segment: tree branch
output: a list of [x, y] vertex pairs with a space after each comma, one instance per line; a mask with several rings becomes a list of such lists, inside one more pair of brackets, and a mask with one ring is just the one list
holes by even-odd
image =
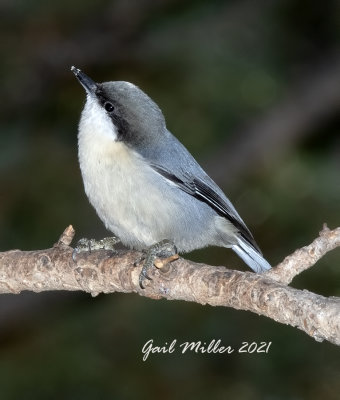
[[24, 290], [37, 292], [53, 290], [86, 291], [94, 296], [100, 293], [133, 292], [154, 299], [183, 300], [216, 306], [225, 306], [243, 310], [248, 310], [298, 328], [318, 341], [327, 340], [340, 346], [340, 298], [332, 297], [327, 298], [307, 291], [292, 288], [287, 285], [295, 276], [311, 266], [327, 252], [340, 245], [340, 228], [330, 231], [326, 226], [312, 244], [296, 251], [274, 269], [262, 275], [195, 263], [181, 258], [168, 264], [168, 268], [155, 268], [152, 274], [153, 279], [144, 290], [140, 288], [138, 279], [140, 271], [140, 267], [134, 267], [134, 262], [142, 255], [134, 251], [118, 251], [114, 254], [103, 250], [90, 253], [81, 253], [74, 262], [70, 245], [74, 235], [74, 229], [70, 225], [64, 232], [57, 243], [51, 249], [32, 251], [14, 250], [0, 253], [0, 293], [19, 293]]

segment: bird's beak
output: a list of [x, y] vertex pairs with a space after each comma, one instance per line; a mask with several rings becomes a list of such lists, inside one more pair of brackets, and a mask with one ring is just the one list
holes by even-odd
[[79, 69], [73, 66], [71, 68], [72, 73], [73, 72], [80, 83], [84, 88], [88, 94], [93, 95], [95, 95], [95, 93], [97, 89], [97, 84], [90, 78]]

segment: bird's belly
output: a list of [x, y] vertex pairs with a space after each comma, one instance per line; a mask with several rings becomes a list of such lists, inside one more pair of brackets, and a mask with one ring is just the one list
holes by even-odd
[[190, 203], [193, 199], [179, 189], [173, 187], [138, 156], [127, 150], [126, 145], [116, 143], [111, 152], [98, 152], [98, 156], [94, 157], [96, 149], [92, 148], [92, 156], [87, 158], [79, 145], [79, 159], [86, 193], [91, 203], [106, 227], [119, 237], [123, 244], [136, 249], [143, 249], [163, 239], [172, 239], [181, 251], [187, 251], [208, 245], [209, 240], [207, 236], [208, 227], [201, 209]]

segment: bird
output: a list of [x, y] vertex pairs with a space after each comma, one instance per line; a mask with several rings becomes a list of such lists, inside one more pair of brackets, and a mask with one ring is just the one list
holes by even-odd
[[184, 146], [167, 128], [164, 115], [158, 105], [136, 85], [123, 81], [95, 82], [79, 69], [73, 66], [71, 70], [86, 91], [86, 102], [81, 114], [78, 131], [78, 157], [84, 186], [87, 197], [105, 226], [128, 248], [146, 252], [145, 262], [139, 278], [140, 287], [144, 288], [145, 279], [151, 280], [148, 273], [157, 255], [172, 253], [185, 253], [209, 246], [216, 246], [230, 248], [256, 273], [262, 273], [270, 269], [270, 265], [263, 256], [250, 231], [231, 202], [220, 188], [208, 175]]

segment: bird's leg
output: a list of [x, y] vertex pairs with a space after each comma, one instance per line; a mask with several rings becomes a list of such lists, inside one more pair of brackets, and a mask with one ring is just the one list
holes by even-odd
[[118, 238], [114, 236], [110, 237], [107, 237], [100, 240], [90, 239], [83, 238], [78, 241], [76, 246], [73, 251], [72, 256], [73, 260], [76, 261], [76, 258], [79, 253], [95, 251], [96, 250], [108, 250], [115, 251], [115, 250], [114, 246], [119, 242], [120, 242], [119, 238]]
[[177, 254], [177, 249], [173, 242], [169, 240], [163, 240], [151, 246], [147, 249], [145, 254], [143, 266], [139, 278], [139, 285], [143, 290], [144, 288], [143, 282], [145, 279], [152, 280], [148, 274], [149, 269], [153, 267], [154, 263], [157, 258], [168, 258], [173, 256]]

